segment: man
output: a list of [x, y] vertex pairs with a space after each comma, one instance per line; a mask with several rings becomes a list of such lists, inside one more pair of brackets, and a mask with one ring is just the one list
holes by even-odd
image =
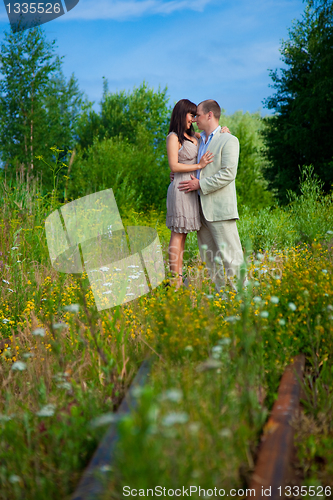
[[[198, 161], [208, 149], [214, 155], [213, 162], [209, 164], [203, 169], [197, 172], [197, 178], [191, 175], [191, 181], [184, 181], [179, 184], [179, 190], [187, 192], [198, 190], [201, 222], [201, 228], [197, 233], [201, 257], [205, 261], [211, 277], [218, 291], [224, 287], [227, 279], [233, 288], [237, 290], [234, 276], [239, 277], [240, 267], [243, 261], [243, 254], [236, 223], [238, 217], [235, 183], [239, 154], [239, 140], [231, 134], [219, 134], [220, 129], [219, 122], [221, 110], [217, 102], [213, 100], [205, 100], [198, 105], [195, 121], [199, 129], [202, 130], [198, 153]], [[221, 264], [223, 262], [224, 272]]]

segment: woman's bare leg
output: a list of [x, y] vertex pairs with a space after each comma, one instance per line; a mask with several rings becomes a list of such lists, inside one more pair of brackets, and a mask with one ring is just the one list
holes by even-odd
[[185, 242], [187, 234], [185, 233], [177, 233], [172, 231], [169, 246], [169, 261], [170, 271], [176, 274], [177, 278], [176, 285], [177, 289], [182, 283], [182, 274], [183, 258]]

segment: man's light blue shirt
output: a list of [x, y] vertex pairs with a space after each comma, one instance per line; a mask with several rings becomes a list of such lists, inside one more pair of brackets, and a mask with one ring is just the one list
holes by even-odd
[[[207, 152], [208, 148], [209, 145], [213, 137], [221, 128], [221, 126], [218, 126], [215, 130], [211, 132], [209, 136], [207, 142], [205, 142], [206, 140], [206, 135], [204, 131], [200, 134], [202, 139], [200, 142], [197, 159], [198, 164], [199, 163], [202, 156]], [[199, 170], [198, 168], [196, 176], [198, 180], [200, 177], [200, 168]], [[200, 190], [198, 190], [198, 194], [200, 195]]]

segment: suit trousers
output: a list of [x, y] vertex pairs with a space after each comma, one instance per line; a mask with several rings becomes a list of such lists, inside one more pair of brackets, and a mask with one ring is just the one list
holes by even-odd
[[[244, 259], [243, 252], [237, 228], [236, 219], [217, 221], [207, 221], [204, 216], [202, 211], [200, 197], [199, 198], [199, 207], [201, 223], [201, 227], [197, 234], [198, 242], [201, 258], [206, 264], [211, 278], [215, 285], [217, 291], [223, 289], [228, 281], [233, 289], [237, 291], [235, 276], [238, 280], [240, 276], [240, 267]], [[202, 245], [206, 245], [208, 250], [202, 249]]]

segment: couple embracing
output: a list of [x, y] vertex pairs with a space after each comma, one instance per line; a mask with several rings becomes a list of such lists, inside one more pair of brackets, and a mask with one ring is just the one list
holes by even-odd
[[[168, 189], [167, 200], [167, 216], [166, 225], [172, 231], [169, 246], [169, 260], [170, 270], [175, 276], [177, 289], [183, 282], [182, 270], [184, 249], [186, 237], [189, 232], [196, 231], [201, 257], [206, 264], [217, 291], [221, 291], [228, 280], [233, 289], [236, 289], [235, 277], [239, 277], [240, 267], [243, 261], [243, 253], [236, 223], [238, 216], [235, 183], [239, 153], [239, 141], [235, 136], [231, 135], [226, 127], [222, 129], [219, 124], [221, 109], [215, 100], [206, 100], [197, 105], [186, 99], [181, 99], [175, 106], [172, 113], [167, 141], [168, 160], [173, 179]], [[196, 122], [201, 134], [194, 131], [193, 122]]]

